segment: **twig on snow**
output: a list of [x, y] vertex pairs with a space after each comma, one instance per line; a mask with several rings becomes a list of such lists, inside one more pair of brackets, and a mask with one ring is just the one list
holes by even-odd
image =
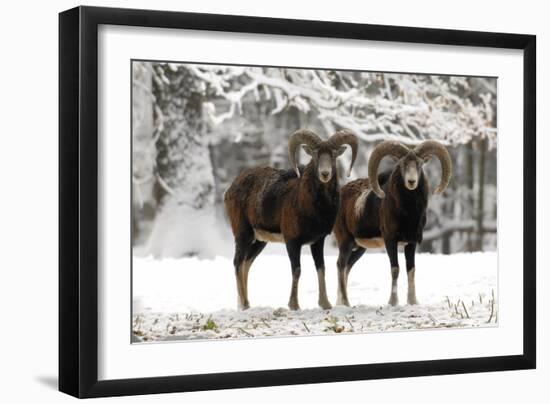
[[307, 332], [309, 333], [311, 332], [307, 325], [303, 320], [302, 323]]
[[489, 319], [488, 318], [487, 323], [490, 323], [492, 319], [494, 312], [494, 303], [491, 299], [491, 311]]
[[247, 335], [252, 337], [254, 335], [250, 333], [245, 330], [241, 327], [238, 327], [238, 330], [242, 332]]
[[347, 321], [349, 324], [352, 330], [354, 330], [354, 327], [351, 321], [350, 320], [347, 316], [344, 316]]
[[494, 300], [490, 300], [491, 308], [490, 316], [486, 323], [490, 323], [494, 314]]
[[465, 305], [464, 302], [465, 301], [462, 301], [462, 305], [467, 318], [469, 319], [470, 317], [467, 310]]
[[428, 313], [429, 318], [431, 319], [434, 325], [437, 325], [438, 322], [437, 321], [431, 313]]
[[[492, 289], [491, 310], [490, 316], [487, 322], [488, 323], [490, 323], [493, 317], [494, 313], [494, 304], [495, 302], [494, 289]], [[496, 320], [495, 321], [496, 323]]]

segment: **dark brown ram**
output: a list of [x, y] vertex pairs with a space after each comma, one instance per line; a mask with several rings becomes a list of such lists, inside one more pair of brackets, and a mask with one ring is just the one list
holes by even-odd
[[[386, 141], [376, 146], [369, 159], [368, 168], [369, 179], [359, 179], [351, 182], [343, 187], [341, 193], [341, 207], [336, 220], [334, 231], [339, 248], [338, 265], [338, 304], [349, 305], [347, 290], [347, 281], [352, 267], [368, 248], [378, 248], [385, 247], [390, 260], [392, 283], [389, 305], [398, 305], [397, 282], [399, 272], [398, 257], [398, 244], [405, 245], [404, 249], [408, 279], [408, 304], [417, 304], [415, 288], [415, 247], [422, 241], [429, 193], [429, 186], [422, 166], [432, 155], [439, 159], [442, 169], [442, 176], [435, 193], [442, 193], [449, 183], [451, 172], [451, 160], [447, 149], [437, 141], [428, 140], [411, 149], [397, 141]], [[396, 162], [391, 172], [378, 175], [378, 168], [381, 161], [386, 156], [392, 157]]]
[[[225, 209], [230, 222], [235, 241], [234, 263], [237, 286], [239, 307], [245, 309], [249, 307], [248, 294], [248, 274], [252, 263], [268, 242], [285, 242], [291, 264], [292, 276], [292, 285], [288, 307], [293, 310], [299, 309], [297, 292], [300, 273], [300, 259], [301, 249], [304, 244], [310, 244], [313, 257], [317, 271], [319, 288], [319, 305], [327, 310], [331, 306], [326, 293], [323, 249], [325, 238], [332, 230], [339, 206], [339, 190], [336, 160], [345, 150], [346, 143], [352, 150], [352, 157], [349, 172], [357, 156], [357, 138], [353, 133], [343, 130], [335, 133], [327, 140], [323, 141], [311, 130], [301, 129], [292, 134], [289, 140], [288, 151], [292, 170], [281, 170], [266, 166], [246, 169], [238, 175], [224, 195]], [[296, 151], [300, 144], [311, 157], [310, 162], [304, 167], [298, 167], [296, 163]]]

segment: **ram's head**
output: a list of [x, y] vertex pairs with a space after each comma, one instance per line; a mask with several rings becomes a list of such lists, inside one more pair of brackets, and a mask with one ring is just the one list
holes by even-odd
[[305, 152], [311, 156], [311, 160], [318, 177], [321, 182], [326, 183], [330, 181], [336, 171], [336, 158], [344, 153], [346, 144], [350, 146], [352, 151], [352, 158], [348, 172], [349, 176], [357, 155], [358, 143], [357, 136], [348, 130], [342, 130], [335, 133], [328, 139], [323, 141], [320, 137], [310, 130], [304, 129], [300, 129], [292, 134], [289, 140], [288, 147], [289, 158], [292, 167], [299, 177], [300, 175], [297, 164], [296, 157], [296, 151], [298, 146], [302, 145]]
[[434, 192], [439, 193], [443, 192], [448, 185], [451, 177], [452, 165], [450, 156], [446, 148], [440, 143], [434, 140], [428, 140], [421, 143], [414, 148], [410, 148], [399, 142], [395, 141], [385, 141], [377, 145], [369, 158], [368, 169], [369, 182], [372, 189], [380, 198], [385, 198], [385, 193], [380, 187], [378, 180], [378, 170], [380, 162], [384, 157], [389, 156], [394, 159], [399, 168], [404, 187], [409, 190], [415, 190], [423, 173], [422, 168], [423, 164], [429, 160], [434, 156], [438, 158], [441, 164], [442, 172], [440, 182]]

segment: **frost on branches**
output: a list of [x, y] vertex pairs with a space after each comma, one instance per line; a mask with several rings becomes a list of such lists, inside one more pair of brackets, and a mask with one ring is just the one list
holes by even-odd
[[[260, 164], [286, 165], [285, 147], [288, 136], [300, 126], [310, 127], [325, 137], [339, 128], [350, 128], [360, 137], [365, 158], [376, 142], [391, 139], [413, 145], [428, 138], [440, 140], [449, 146], [459, 175], [448, 190], [447, 196], [432, 205], [431, 223], [433, 236], [464, 234], [460, 240], [450, 240], [448, 249], [473, 249], [482, 247], [495, 219], [496, 183], [492, 184], [486, 169], [497, 143], [496, 116], [496, 80], [484, 78], [323, 70], [133, 62], [133, 224], [134, 244], [143, 249], [143, 253], [163, 257], [178, 257], [192, 255], [213, 255], [219, 233], [213, 230], [228, 227], [220, 218], [221, 194], [242, 167]], [[354, 177], [365, 175], [365, 160], [354, 169]], [[445, 246], [437, 247], [445, 253]]]
[[[242, 113], [242, 102], [251, 94], [257, 102], [275, 100], [270, 114], [277, 114], [292, 106], [305, 113], [313, 111], [327, 128], [350, 128], [367, 143], [391, 139], [410, 144], [417, 143], [427, 138], [440, 140], [452, 145], [466, 143], [477, 137], [486, 137], [492, 143], [496, 142], [493, 112], [496, 87], [483, 78], [449, 77], [429, 75], [418, 75], [321, 70], [189, 65], [189, 69], [213, 91], [214, 96], [226, 99], [230, 104], [228, 110], [218, 112], [212, 103], [207, 104], [210, 118], [216, 125], [238, 113]], [[464, 96], [478, 92], [476, 103]]]

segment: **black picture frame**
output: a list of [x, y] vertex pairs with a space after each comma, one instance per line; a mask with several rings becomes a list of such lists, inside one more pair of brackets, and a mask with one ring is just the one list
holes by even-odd
[[[96, 397], [314, 383], [525, 369], [533, 369], [536, 365], [536, 80], [536, 36], [528, 35], [329, 22], [143, 10], [87, 7], [77, 7], [59, 14], [59, 391], [78, 397]], [[98, 381], [98, 118], [98, 28], [100, 24], [301, 36], [447, 45], [518, 49], [523, 51], [524, 71], [523, 108], [523, 182], [523, 252], [523, 351], [522, 355], [457, 359], [255, 371]]]

